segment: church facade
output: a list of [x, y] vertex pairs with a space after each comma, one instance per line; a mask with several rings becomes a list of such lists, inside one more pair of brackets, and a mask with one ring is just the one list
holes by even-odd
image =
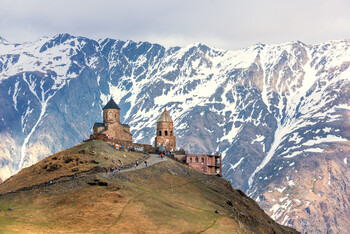
[[176, 139], [174, 135], [173, 122], [168, 112], [165, 107], [165, 109], [159, 118], [157, 122], [157, 129], [155, 141], [155, 147], [158, 148], [162, 148], [162, 147], [171, 152], [175, 151], [176, 147]]
[[95, 123], [93, 127], [93, 133], [90, 138], [93, 139], [97, 137], [99, 135], [105, 135], [108, 139], [112, 140], [123, 141], [132, 143], [132, 135], [130, 132], [130, 127], [129, 125], [120, 123], [120, 109], [119, 107], [112, 98], [111, 98], [109, 102], [103, 107], [103, 123]]

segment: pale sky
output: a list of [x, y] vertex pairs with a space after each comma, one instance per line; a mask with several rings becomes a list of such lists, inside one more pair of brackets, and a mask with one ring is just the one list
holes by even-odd
[[115, 39], [141, 41], [147, 41], [167, 46], [182, 46], [198, 42], [214, 47], [233, 50], [251, 46], [257, 43], [275, 44], [299, 40], [307, 44], [318, 44], [329, 40], [350, 39], [350, 0], [344, 0], [204, 0], [64, 0], [0, 0], [0, 36], [13, 43], [36, 40], [44, 36], [53, 36], [59, 33], [69, 33], [76, 36], [83, 36], [95, 39], [110, 37]]

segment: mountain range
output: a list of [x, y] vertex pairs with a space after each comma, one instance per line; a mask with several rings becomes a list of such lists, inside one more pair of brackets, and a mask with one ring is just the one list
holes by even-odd
[[3, 181], [23, 168], [33, 164], [49, 155], [74, 145], [89, 137], [93, 123], [102, 120], [101, 110], [111, 95], [120, 107], [122, 122], [130, 125], [135, 142], [152, 144], [155, 136], [156, 122], [165, 106], [174, 121], [174, 128], [178, 146], [191, 153], [220, 153], [223, 157], [223, 175], [236, 188], [245, 191], [276, 221], [304, 232], [329, 232], [350, 231], [347, 225], [350, 221], [349, 170], [348, 160], [350, 132], [349, 123], [350, 40], [331, 41], [316, 45], [307, 45], [299, 41], [276, 45], [259, 44], [236, 51], [231, 51], [212, 48], [199, 43], [183, 47], [166, 48], [157, 44], [109, 39], [96, 40], [64, 34], [60, 34], [53, 37], [45, 37], [33, 42], [14, 44], [0, 39], [0, 175]]

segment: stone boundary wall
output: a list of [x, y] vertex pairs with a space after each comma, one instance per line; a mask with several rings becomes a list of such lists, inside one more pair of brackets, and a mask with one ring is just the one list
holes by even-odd
[[135, 143], [129, 141], [125, 141], [113, 139], [109, 139], [105, 134], [94, 134], [96, 135], [91, 135], [89, 140], [99, 140], [107, 142], [114, 144], [118, 144], [121, 148], [122, 145], [124, 145], [124, 148], [137, 147], [141, 147], [145, 150], [142, 150], [148, 152], [154, 151], [157, 149], [151, 145]]

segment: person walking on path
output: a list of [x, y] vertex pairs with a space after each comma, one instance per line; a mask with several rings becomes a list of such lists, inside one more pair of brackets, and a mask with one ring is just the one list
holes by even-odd
[[144, 161], [145, 167], [147, 167], [147, 161]]

